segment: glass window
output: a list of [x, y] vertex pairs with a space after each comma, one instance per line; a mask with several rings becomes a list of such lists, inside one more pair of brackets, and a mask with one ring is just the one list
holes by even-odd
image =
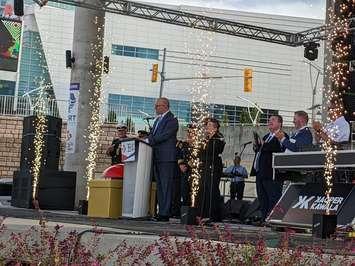
[[112, 44], [111, 49], [111, 53], [115, 55], [117, 55], [141, 58], [145, 58], [158, 60], [159, 58], [159, 50], [157, 49], [150, 49], [141, 47], [125, 46], [120, 45]]
[[135, 47], [125, 46], [124, 49], [123, 54], [124, 56], [135, 57], [136, 55], [136, 49]]

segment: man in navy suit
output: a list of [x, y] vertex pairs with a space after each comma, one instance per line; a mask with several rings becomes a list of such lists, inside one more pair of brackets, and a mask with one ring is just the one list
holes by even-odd
[[169, 100], [166, 98], [160, 98], [156, 100], [155, 109], [158, 116], [155, 121], [152, 129], [148, 137], [148, 142], [153, 146], [153, 160], [154, 174], [157, 184], [157, 193], [159, 212], [157, 219], [159, 221], [169, 221], [170, 211], [172, 196], [172, 186], [176, 168], [177, 161], [176, 160], [176, 147], [178, 126], [178, 122], [177, 120], [169, 109]]
[[273, 180], [272, 157], [272, 153], [283, 152], [284, 150], [279, 141], [274, 135], [281, 130], [283, 121], [282, 117], [279, 115], [273, 115], [269, 118], [268, 125], [269, 133], [265, 135], [260, 143], [257, 143], [258, 149], [254, 160], [253, 167], [256, 174], [256, 183], [257, 195], [260, 206], [260, 209], [262, 213], [262, 220], [264, 221], [269, 213], [273, 208], [282, 195], [282, 182]]
[[274, 135], [279, 140], [282, 145], [282, 147], [289, 151], [296, 152], [300, 151], [303, 146], [311, 145], [313, 141], [313, 136], [308, 126], [307, 128], [308, 118], [308, 114], [304, 111], [296, 111], [294, 114], [294, 118], [293, 122], [295, 126], [295, 131], [288, 140], [285, 136], [285, 132], [280, 131]]

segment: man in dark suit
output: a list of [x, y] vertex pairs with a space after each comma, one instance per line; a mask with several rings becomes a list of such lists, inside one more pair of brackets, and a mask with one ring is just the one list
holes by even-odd
[[289, 151], [296, 152], [300, 151], [303, 146], [311, 145], [313, 141], [313, 136], [308, 126], [307, 128], [308, 118], [308, 114], [304, 111], [296, 111], [294, 114], [294, 118], [293, 122], [295, 126], [295, 131], [288, 140], [285, 136], [285, 133], [282, 131], [276, 132], [275, 137], [279, 140], [282, 145], [282, 147]]
[[158, 116], [155, 121], [152, 129], [148, 137], [148, 142], [153, 146], [153, 160], [154, 174], [157, 184], [157, 192], [159, 211], [157, 219], [159, 221], [169, 221], [172, 196], [172, 189], [173, 179], [175, 174], [177, 161], [176, 160], [176, 147], [178, 126], [178, 122], [177, 120], [169, 109], [169, 102], [167, 98], [160, 98], [156, 100], [155, 109]]
[[[260, 143], [258, 143], [259, 149], [255, 157], [253, 167], [256, 173], [256, 183], [257, 195], [260, 207], [262, 214], [262, 220], [264, 221], [269, 213], [273, 208], [281, 196], [282, 192], [282, 182], [273, 180], [272, 158], [272, 154], [278, 152], [283, 152], [284, 150], [278, 139], [274, 135], [281, 130], [283, 121], [282, 117], [279, 115], [274, 115], [269, 118], [268, 125], [269, 133], [265, 135]], [[285, 138], [288, 138], [287, 134]]]

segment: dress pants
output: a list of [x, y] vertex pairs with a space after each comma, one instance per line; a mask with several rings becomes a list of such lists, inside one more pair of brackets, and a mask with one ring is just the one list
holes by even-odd
[[156, 178], [157, 188], [157, 194], [159, 211], [158, 212], [159, 216], [163, 216], [170, 217], [170, 212], [172, 197], [172, 189], [173, 181], [176, 170], [176, 162], [156, 162], [154, 166], [154, 173]]
[[243, 198], [244, 190], [245, 186], [245, 182], [243, 181], [238, 181], [236, 182], [231, 182], [230, 187], [230, 197], [231, 199], [235, 199], [236, 196], [238, 200], [242, 200]]
[[260, 209], [262, 213], [262, 219], [264, 222], [268, 215], [276, 204], [280, 198], [282, 194], [282, 182], [271, 180], [273, 179], [264, 179], [260, 178], [257, 173], [256, 179], [256, 183], [257, 197], [260, 205]]

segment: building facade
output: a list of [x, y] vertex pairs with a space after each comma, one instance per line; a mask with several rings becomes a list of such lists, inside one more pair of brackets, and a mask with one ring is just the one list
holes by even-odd
[[[261, 122], [265, 122], [268, 114], [277, 113], [291, 117], [295, 110], [306, 110], [312, 106], [312, 92], [315, 85], [315, 80], [320, 71], [305, 61], [303, 47], [292, 47], [204, 31], [114, 14], [106, 13], [104, 49], [104, 56], [109, 56], [109, 73], [103, 75], [103, 93], [104, 97], [103, 112], [104, 118], [109, 121], [119, 121], [129, 116], [139, 124], [144, 113], [154, 115], [154, 102], [160, 91], [160, 77], [157, 82], [151, 82], [152, 64], [158, 64], [161, 72], [163, 61], [163, 49], [166, 48], [165, 75], [168, 80], [164, 82], [163, 95], [171, 100], [171, 108], [183, 124], [189, 122], [191, 117], [191, 105], [193, 88], [200, 85], [199, 80], [195, 78], [201, 74], [211, 78], [206, 89], [211, 114], [228, 124], [243, 122], [245, 108], [249, 105], [246, 99], [260, 106], [264, 111]], [[38, 88], [40, 82], [51, 85], [47, 88], [49, 97], [56, 99], [60, 102], [69, 99], [70, 71], [65, 64], [65, 50], [72, 50], [75, 7], [60, 5], [48, 5], [41, 8], [30, 3], [26, 8], [26, 14], [23, 19], [22, 45], [18, 75], [12, 75], [10, 80], [17, 80], [18, 87], [14, 93], [20, 96]], [[169, 8], [275, 29], [292, 32], [298, 32], [322, 25], [324, 22], [320, 20], [301, 18], [184, 6], [169, 6]], [[243, 71], [246, 67], [253, 69], [253, 92], [243, 92]], [[65, 119], [67, 115], [67, 103], [58, 104], [60, 115]], [[311, 64], [323, 66], [323, 48], [321, 44], [318, 59]], [[321, 102], [321, 92], [314, 99], [315, 104]], [[322, 75], [319, 76], [317, 89], [322, 87]]]

